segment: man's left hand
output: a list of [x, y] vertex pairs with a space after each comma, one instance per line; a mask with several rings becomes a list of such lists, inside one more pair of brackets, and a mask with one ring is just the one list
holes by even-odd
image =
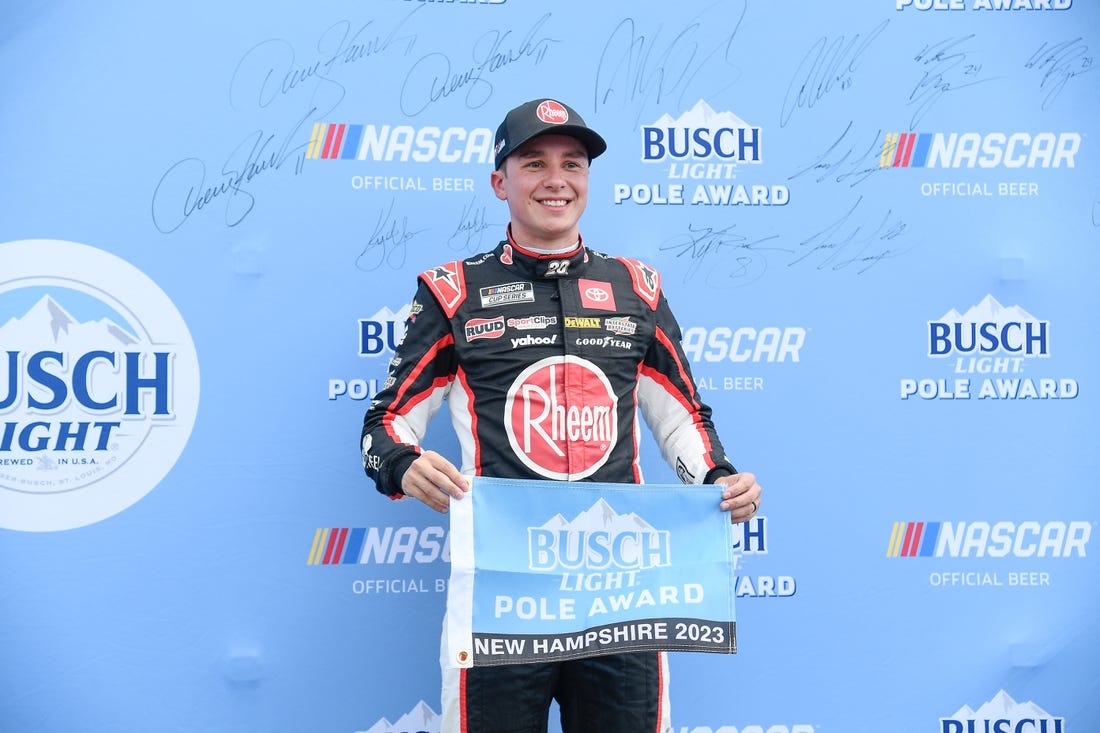
[[714, 483], [722, 488], [722, 500], [720, 504], [721, 510], [730, 512], [731, 522], [735, 524], [746, 521], [756, 514], [760, 506], [762, 489], [753, 473], [739, 473], [719, 478]]

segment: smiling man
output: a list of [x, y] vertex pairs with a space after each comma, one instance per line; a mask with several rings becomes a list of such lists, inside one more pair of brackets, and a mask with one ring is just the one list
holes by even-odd
[[[492, 252], [434, 267], [420, 275], [404, 339], [396, 351], [386, 384], [366, 412], [361, 438], [364, 468], [381, 493], [394, 498], [411, 497], [442, 513], [470, 489], [466, 476], [625, 483], [642, 485], [638, 413], [642, 414], [664, 457], [684, 484], [716, 484], [715, 500], [734, 522], [745, 522], [757, 511], [762, 490], [751, 473], [738, 473], [727, 458], [712, 421], [710, 408], [701, 401], [680, 343], [681, 331], [662, 291], [658, 271], [637, 259], [609, 256], [584, 245], [578, 226], [588, 200], [590, 162], [606, 151], [606, 143], [571, 107], [555, 99], [536, 99], [510, 110], [497, 130], [491, 188], [508, 206], [510, 221], [504, 238]], [[667, 657], [663, 652], [614, 653], [571, 661], [453, 669], [443, 658], [442, 733], [544, 733], [551, 701], [558, 701], [563, 733], [666, 733], [670, 730]], [[461, 449], [461, 469], [445, 456], [420, 446], [429, 422], [446, 398]]]
[[[516, 241], [536, 250], [561, 251], [577, 247], [579, 240], [579, 220], [587, 204], [590, 160], [606, 150], [605, 141], [581, 123], [569, 124], [570, 116], [565, 106], [551, 100], [544, 100], [519, 107], [510, 113], [497, 137], [497, 168], [492, 172], [490, 182], [497, 197], [507, 202], [511, 219], [511, 234]], [[538, 133], [528, 139], [526, 133]]]

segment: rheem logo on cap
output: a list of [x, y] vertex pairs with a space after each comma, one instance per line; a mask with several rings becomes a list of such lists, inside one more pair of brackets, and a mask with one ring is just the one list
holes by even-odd
[[538, 105], [536, 112], [537, 117], [542, 121], [549, 124], [563, 124], [569, 121], [569, 113], [562, 104], [552, 100], [545, 100]]

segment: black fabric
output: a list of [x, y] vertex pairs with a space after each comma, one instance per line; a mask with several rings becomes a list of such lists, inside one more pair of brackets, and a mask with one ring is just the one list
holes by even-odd
[[465, 690], [467, 733], [546, 733], [548, 713], [553, 700], [559, 704], [562, 733], [644, 733], [657, 731], [661, 690], [659, 656], [657, 652], [607, 655], [565, 662], [481, 667], [467, 669]]

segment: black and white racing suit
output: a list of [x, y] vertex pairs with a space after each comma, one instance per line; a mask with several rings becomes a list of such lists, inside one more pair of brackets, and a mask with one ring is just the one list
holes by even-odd
[[[709, 407], [701, 402], [680, 343], [681, 332], [661, 289], [658, 271], [634, 259], [611, 257], [582, 246], [564, 254], [540, 255], [527, 251], [509, 238], [487, 253], [468, 260], [450, 262], [420, 274], [404, 337], [391, 362], [388, 378], [365, 415], [361, 441], [365, 469], [382, 493], [399, 499], [401, 477], [418, 454], [429, 421], [446, 399], [461, 448], [461, 473], [506, 478], [641, 483], [639, 409], [666, 460], [683, 483], [712, 483], [717, 477], [734, 473], [714, 428]], [[668, 679], [664, 653], [614, 654], [571, 662], [444, 670], [443, 731], [527, 731], [517, 716], [543, 719], [550, 695], [558, 695], [565, 731], [668, 731]], [[614, 687], [599, 679], [604, 673], [617, 681]]]

